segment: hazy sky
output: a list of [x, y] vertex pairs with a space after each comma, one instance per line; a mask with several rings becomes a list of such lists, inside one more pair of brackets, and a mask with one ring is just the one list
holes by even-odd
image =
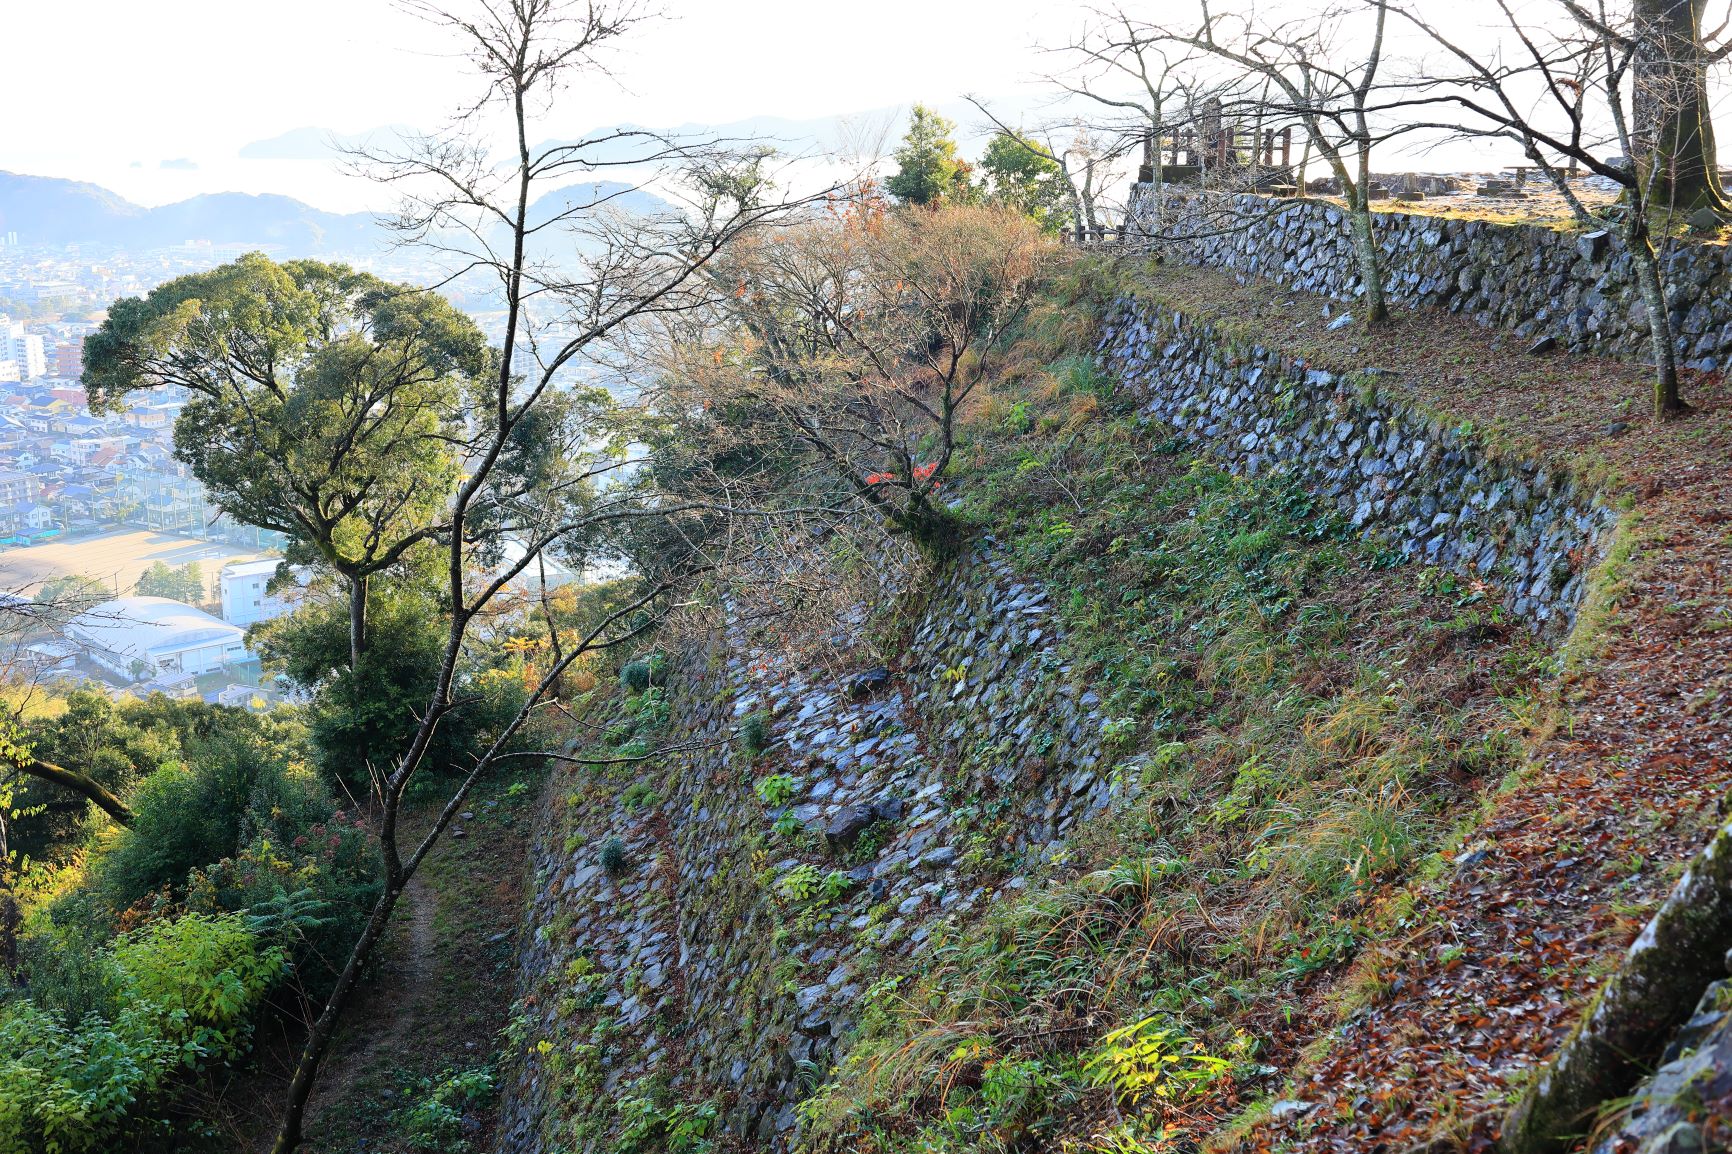
[[[329, 161], [239, 159], [242, 145], [308, 126], [350, 134], [394, 123], [432, 130], [472, 88], [446, 36], [383, 0], [13, 0], [7, 6], [7, 43], [30, 48], [8, 55], [9, 107], [0, 122], [0, 169], [94, 180], [141, 203], [157, 204], [208, 191], [284, 192], [330, 209], [380, 207], [384, 199], [375, 186], [339, 175]], [[956, 109], [964, 93], [976, 93], [1006, 111], [1036, 109], [1049, 91], [1035, 82], [1057, 62], [1035, 46], [1062, 43], [1085, 19], [1085, 0], [880, 0], [852, 5], [796, 0], [660, 0], [668, 18], [648, 23], [624, 41], [614, 60], [620, 84], [599, 83], [566, 94], [546, 132], [557, 137], [624, 121], [657, 127], [771, 116], [808, 120], [923, 101]], [[1519, 160], [1512, 146], [1494, 145], [1416, 155], [1380, 154], [1388, 169], [1488, 167]], [[1425, 11], [1464, 38], [1482, 37], [1497, 15], [1491, 0], [1425, 0]], [[1264, 19], [1289, 19], [1319, 0], [1260, 0]], [[1186, 0], [1132, 0], [1132, 12], [1153, 19], [1189, 6]], [[1555, 0], [1517, 0], [1539, 18], [1556, 12]]]
[[[8, 89], [14, 98], [0, 129], [0, 168], [97, 180], [141, 202], [154, 203], [217, 189], [290, 191], [332, 208], [348, 207], [365, 189], [347, 188], [320, 165], [236, 159], [241, 145], [307, 125], [353, 133], [391, 122], [432, 129], [464, 90], [443, 38], [386, 0], [150, 0], [24, 0], [7, 6], [7, 42], [34, 47], [8, 57]], [[568, 95], [558, 127], [572, 132], [624, 120], [654, 126], [768, 115], [814, 117], [923, 100], [948, 103], [968, 91], [1027, 101], [1025, 82], [1046, 65], [1032, 45], [1057, 40], [1075, 24], [1080, 8], [1050, 0], [877, 0], [867, 5], [825, 5], [806, 0], [665, 0], [669, 18], [648, 24], [624, 43], [616, 64], [625, 87], [599, 86]]]

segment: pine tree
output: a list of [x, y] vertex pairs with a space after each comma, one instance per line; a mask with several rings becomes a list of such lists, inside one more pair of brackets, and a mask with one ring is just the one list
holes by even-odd
[[887, 191], [905, 203], [923, 205], [968, 199], [972, 190], [970, 183], [971, 167], [957, 155], [957, 145], [953, 137], [955, 123], [917, 102], [912, 108], [909, 126], [901, 148], [894, 154], [900, 169], [886, 183]]

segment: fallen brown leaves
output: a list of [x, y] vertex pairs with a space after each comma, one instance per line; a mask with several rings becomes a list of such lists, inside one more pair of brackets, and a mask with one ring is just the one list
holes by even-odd
[[1581, 357], [1528, 358], [1502, 347], [1510, 339], [1436, 312], [1399, 316], [1387, 333], [1322, 332], [1321, 301], [1266, 285], [1239, 286], [1215, 274], [1179, 269], [1156, 284], [1156, 294], [1221, 319], [1286, 316], [1313, 322], [1300, 327], [1258, 326], [1275, 343], [1291, 331], [1295, 350], [1339, 369], [1375, 363], [1393, 370], [1399, 388], [1425, 407], [1496, 429], [1581, 471], [1611, 477], [1639, 515], [1640, 539], [1601, 653], [1564, 688], [1567, 721], [1534, 749], [1534, 771], [1500, 797], [1448, 876], [1417, 888], [1413, 918], [1421, 931], [1391, 953], [1367, 953], [1349, 980], [1374, 978], [1383, 996], [1329, 1026], [1323, 1054], [1297, 1069], [1282, 1096], [1307, 1105], [1261, 1123], [1239, 1138], [1235, 1149], [1380, 1152], [1489, 1148], [1516, 1086], [1552, 1054], [1686, 857], [1698, 849], [1721, 796], [1732, 781], [1732, 696], [1715, 689], [1732, 683], [1732, 545], [1724, 527], [1732, 503], [1732, 399], [1724, 380], [1700, 375], [1686, 386], [1696, 411], [1671, 425], [1637, 424], [1620, 437], [1601, 431], [1647, 389], [1642, 367]]

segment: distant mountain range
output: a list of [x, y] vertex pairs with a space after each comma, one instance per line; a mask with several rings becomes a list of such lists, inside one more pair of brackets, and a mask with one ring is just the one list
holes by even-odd
[[[284, 257], [376, 252], [385, 236], [371, 213], [328, 213], [286, 196], [233, 193], [206, 194], [165, 206], [145, 209], [93, 183], [0, 172], [0, 235], [15, 231], [23, 244], [96, 243], [137, 250], [181, 244], [191, 239], [218, 244], [281, 245]], [[627, 213], [655, 213], [672, 207], [656, 196], [616, 183], [571, 185], [545, 194], [532, 208], [532, 221], [543, 221], [567, 206], [606, 202], [609, 207]]]
[[137, 249], [176, 245], [193, 238], [219, 244], [251, 243], [281, 245], [290, 255], [371, 251], [381, 238], [371, 213], [326, 213], [287, 196], [215, 192], [157, 208], [141, 207], [98, 185], [65, 179], [0, 172], [0, 233], [16, 231], [23, 244], [97, 243]]

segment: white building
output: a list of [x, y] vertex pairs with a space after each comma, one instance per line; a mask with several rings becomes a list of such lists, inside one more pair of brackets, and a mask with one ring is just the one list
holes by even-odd
[[101, 604], [68, 622], [66, 635], [80, 643], [95, 662], [127, 681], [144, 681], [176, 674], [202, 674], [254, 659], [245, 646], [243, 630], [192, 606], [160, 597], [122, 597]]
[[[230, 624], [242, 627], [283, 616], [294, 608], [295, 596], [293, 592], [273, 595], [267, 592], [267, 586], [281, 563], [275, 559], [262, 559], [253, 561], [230, 563], [223, 568], [219, 581], [222, 619]], [[304, 576], [298, 569], [294, 575], [299, 582]]]
[[32, 380], [46, 375], [47, 365], [45, 343], [41, 335], [27, 333], [23, 324], [11, 322], [10, 317], [0, 314], [0, 359], [14, 362], [19, 376], [10, 379]]

